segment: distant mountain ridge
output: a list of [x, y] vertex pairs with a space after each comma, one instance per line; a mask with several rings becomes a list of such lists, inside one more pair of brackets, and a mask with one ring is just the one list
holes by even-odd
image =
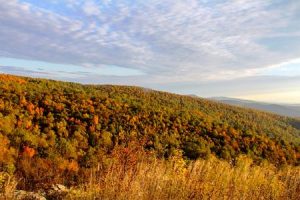
[[212, 100], [213, 100], [227, 104], [242, 107], [249, 108], [270, 112], [275, 113], [281, 115], [292, 117], [300, 117], [300, 105], [298, 104], [282, 104], [270, 103], [253, 101], [234, 98], [222, 97], [211, 97], [213, 98], [208, 98]]

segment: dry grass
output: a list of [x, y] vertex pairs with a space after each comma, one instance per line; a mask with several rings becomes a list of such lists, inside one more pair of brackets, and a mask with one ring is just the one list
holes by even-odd
[[0, 199], [13, 199], [13, 195], [17, 185], [17, 181], [16, 181], [15, 177], [7, 173], [1, 172], [0, 173]]
[[[265, 163], [258, 166], [253, 164], [251, 160], [245, 157], [239, 158], [235, 166], [230, 165], [228, 162], [212, 157], [206, 160], [199, 160], [194, 162], [186, 163], [180, 156], [176, 156], [169, 160], [160, 160], [150, 156], [143, 156], [138, 159], [118, 158], [115, 157], [105, 164], [99, 164], [99, 168], [90, 170], [89, 178], [86, 183], [72, 188], [66, 199], [88, 199], [145, 200], [160, 199], [158, 200], [170, 199], [174, 200], [179, 199], [226, 199], [231, 200], [240, 199], [277, 199], [296, 200], [300, 199], [300, 167], [285, 166], [279, 169], [270, 164]], [[0, 199], [12, 199], [17, 183], [14, 177], [6, 173], [0, 173]]]
[[232, 200], [237, 199], [283, 199], [296, 200], [300, 199], [300, 171], [299, 167], [286, 167], [278, 169], [269, 164], [264, 164], [260, 166], [252, 165], [252, 160], [242, 157], [233, 168], [228, 162], [212, 158], [205, 160], [201, 160], [187, 164], [180, 157], [176, 157], [169, 161], [165, 161], [154, 159], [142, 160], [130, 166], [125, 166], [117, 162], [112, 163], [105, 172], [93, 172], [88, 184], [72, 189], [67, 199], [130, 199], [134, 200], [161, 199], [228, 199]]

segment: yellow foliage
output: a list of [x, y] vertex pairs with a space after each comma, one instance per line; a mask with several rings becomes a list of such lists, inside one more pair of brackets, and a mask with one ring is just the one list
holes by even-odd
[[9, 164], [13, 163], [13, 157], [14, 157], [16, 153], [14, 148], [10, 147], [10, 143], [8, 139], [4, 136], [0, 134], [0, 167], [2, 163], [3, 164]]
[[32, 121], [31, 120], [27, 120], [25, 124], [25, 128], [27, 129], [31, 128], [32, 125]]

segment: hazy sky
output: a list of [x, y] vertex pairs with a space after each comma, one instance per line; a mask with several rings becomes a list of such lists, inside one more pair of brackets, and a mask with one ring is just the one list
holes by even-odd
[[205, 97], [214, 96], [224, 96], [250, 99], [273, 102], [279, 102], [300, 103], [300, 0], [233, 0], [229, 1], [213, 0], [70, 0], [0, 0], [0, 72], [21, 75], [56, 79], [86, 83], [102, 83], [135, 85], [184, 94], [194, 94]]

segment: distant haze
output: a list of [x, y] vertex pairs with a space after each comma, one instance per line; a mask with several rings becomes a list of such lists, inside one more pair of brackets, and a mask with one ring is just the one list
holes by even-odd
[[300, 105], [286, 104], [273, 104], [269, 103], [252, 101], [239, 99], [223, 97], [214, 97], [210, 98], [210, 99], [221, 102], [227, 104], [237, 106], [265, 111], [274, 113], [285, 116], [296, 117], [300, 117]]

